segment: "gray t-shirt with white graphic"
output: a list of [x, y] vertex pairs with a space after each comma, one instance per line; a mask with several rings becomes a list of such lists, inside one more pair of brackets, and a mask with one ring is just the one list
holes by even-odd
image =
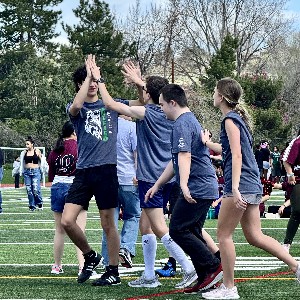
[[215, 171], [212, 165], [209, 155], [209, 151], [207, 147], [205, 147], [201, 140], [200, 133], [202, 128], [193, 113], [187, 112], [179, 116], [175, 122], [171, 136], [172, 156], [173, 164], [176, 176], [176, 180], [180, 185], [180, 179], [178, 163], [178, 154], [181, 152], [186, 152], [191, 153], [191, 161], [190, 174], [188, 182], [188, 187], [192, 197], [200, 199], [217, 199], [219, 195], [218, 192], [218, 186]]
[[[82, 169], [99, 166], [107, 164], [117, 164], [117, 149], [116, 149], [118, 125], [118, 113], [112, 110], [107, 110], [102, 100], [97, 100], [96, 102], [90, 103], [84, 102], [83, 106], [77, 116], [70, 115], [69, 111], [71, 104], [70, 102], [67, 106], [67, 111], [74, 126], [77, 135], [78, 147], [78, 156], [77, 169]], [[129, 105], [129, 101], [125, 100], [118, 100], [117, 101]]]

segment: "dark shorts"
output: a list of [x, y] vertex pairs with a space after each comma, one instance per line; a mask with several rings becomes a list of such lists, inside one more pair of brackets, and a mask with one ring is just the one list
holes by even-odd
[[153, 187], [154, 183], [151, 183], [139, 180], [138, 183], [138, 188], [140, 203], [140, 207], [143, 208], [162, 208], [166, 207], [167, 203], [169, 200], [170, 194], [174, 183], [168, 183], [166, 184], [161, 188], [159, 190], [154, 196], [153, 198], [149, 198], [149, 199], [146, 203], [144, 202], [145, 198], [145, 195], [150, 188]]
[[65, 203], [68, 192], [71, 186], [71, 183], [57, 183], [51, 186], [51, 210], [55, 212], [62, 213], [64, 208]]
[[74, 181], [70, 188], [66, 199], [66, 203], [70, 203], [77, 204], [82, 206], [84, 210], [88, 210], [90, 200], [94, 196], [99, 210], [103, 210], [118, 207], [118, 185], [117, 170], [116, 165], [103, 165], [95, 167], [83, 169], [77, 169], [75, 175]]
[[280, 177], [281, 175], [281, 168], [279, 164], [277, 165], [273, 165], [272, 171], [271, 173], [273, 177]]

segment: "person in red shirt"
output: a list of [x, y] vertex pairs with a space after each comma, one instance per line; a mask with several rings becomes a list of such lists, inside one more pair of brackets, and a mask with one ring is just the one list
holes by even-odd
[[300, 224], [300, 128], [297, 137], [291, 141], [289, 145], [286, 149], [283, 156], [283, 162], [285, 169], [287, 173], [288, 183], [293, 187], [291, 191], [290, 197], [291, 209], [291, 215], [287, 227], [286, 236], [284, 240], [284, 248], [288, 251], [292, 243], [297, 231]]
[[[69, 121], [63, 125], [61, 134], [54, 149], [50, 153], [48, 159], [49, 169], [48, 178], [51, 183], [52, 181], [51, 194], [51, 210], [53, 211], [55, 222], [54, 249], [54, 263], [51, 272], [53, 274], [60, 274], [64, 272], [62, 266], [62, 258], [64, 246], [64, 238], [66, 233], [61, 224], [62, 213], [65, 205], [65, 198], [73, 181], [76, 168], [76, 164], [78, 156], [77, 153], [77, 139], [73, 124]], [[85, 210], [82, 210], [77, 219], [77, 222], [83, 231], [85, 229], [87, 213]], [[79, 264], [79, 273], [84, 265], [84, 259], [81, 251], [76, 246], [76, 250]]]

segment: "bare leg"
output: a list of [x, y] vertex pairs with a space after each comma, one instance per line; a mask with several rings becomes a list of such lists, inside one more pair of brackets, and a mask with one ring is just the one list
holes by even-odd
[[208, 233], [203, 229], [202, 230], [202, 235], [207, 244], [207, 246], [212, 253], [214, 254], [219, 251], [219, 249], [215, 242], [214, 241]]
[[223, 281], [224, 285], [228, 288], [232, 288], [234, 285], [234, 268], [236, 257], [235, 246], [232, 237], [232, 235], [240, 220], [243, 214], [242, 210], [236, 208], [232, 197], [228, 197], [223, 199], [218, 220], [218, 226], [217, 233], [219, 244], [220, 251], [223, 270]]
[[119, 265], [119, 258], [120, 240], [117, 228], [115, 224], [114, 219], [115, 208], [111, 208], [111, 209], [104, 210], [100, 210], [99, 213], [100, 213], [101, 225], [106, 234], [107, 238], [107, 242], [109, 259], [109, 264], [115, 266]]
[[70, 203], [66, 203], [64, 207], [64, 210], [62, 216], [62, 225], [68, 235], [75, 245], [81, 250], [83, 254], [85, 254], [91, 251], [91, 247], [89, 245], [85, 235], [81, 228], [80, 228], [76, 222], [79, 214], [83, 208], [82, 207], [82, 206]]
[[261, 228], [261, 224], [259, 216], [259, 212], [258, 205], [249, 205], [241, 220], [241, 224], [246, 238], [249, 243], [254, 246], [262, 249], [266, 251], [284, 262], [291, 268], [293, 272], [296, 272], [298, 263], [281, 245], [277, 240], [262, 233]]
[[54, 259], [55, 265], [60, 266], [62, 263], [62, 259], [64, 248], [64, 243], [65, 231], [62, 225], [61, 224], [62, 213], [56, 212], [54, 212], [55, 226], [54, 245]]
[[[85, 231], [87, 216], [87, 211], [83, 210], [78, 214], [77, 221], [76, 221], [78, 225], [81, 229], [84, 233]], [[80, 269], [82, 269], [84, 264], [84, 258], [81, 250], [76, 246], [75, 245], [78, 260], [79, 268]]]

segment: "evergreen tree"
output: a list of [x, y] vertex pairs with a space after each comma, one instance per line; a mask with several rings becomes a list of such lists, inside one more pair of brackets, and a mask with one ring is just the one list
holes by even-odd
[[52, 39], [58, 36], [58, 33], [55, 33], [55, 27], [61, 15], [61, 11], [55, 11], [51, 8], [56, 6], [64, 0], [2, 0], [0, 8], [0, 28], [1, 32], [0, 39], [0, 50], [18, 49], [21, 45], [32, 45], [40, 51], [44, 49], [48, 50], [53, 49], [53, 44]]
[[213, 55], [210, 62], [209, 67], [206, 71], [207, 76], [202, 79], [206, 89], [210, 92], [212, 92], [215, 86], [217, 80], [226, 77], [234, 77], [234, 72], [236, 68], [236, 49], [238, 45], [238, 39], [228, 34], [224, 39], [221, 46], [219, 50], [216, 51], [215, 55]]
[[[128, 43], [124, 42], [122, 33], [115, 28], [114, 19], [110, 11], [109, 6], [106, 2], [98, 0], [89, 1], [87, 0], [80, 0], [79, 6], [73, 10], [75, 15], [79, 20], [78, 24], [71, 26], [64, 24], [62, 25], [67, 34], [70, 44], [78, 52], [76, 53], [82, 52], [83, 56], [90, 54], [95, 54], [97, 61], [101, 68], [101, 72], [107, 83], [108, 88], [113, 96], [117, 97], [126, 93], [123, 84], [123, 77], [120, 71], [120, 64], [124, 58], [130, 57], [133, 53], [133, 48]], [[79, 64], [83, 65], [83, 59]]]

